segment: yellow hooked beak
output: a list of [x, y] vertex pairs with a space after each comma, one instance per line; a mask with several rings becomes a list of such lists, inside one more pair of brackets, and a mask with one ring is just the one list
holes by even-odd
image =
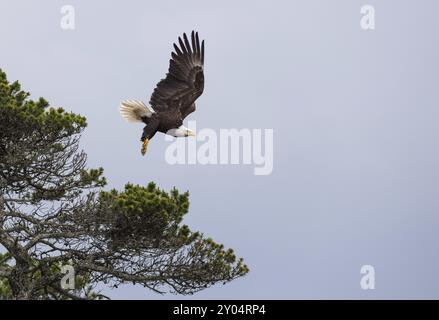
[[149, 139], [146, 138], [143, 143], [142, 147], [141, 152], [143, 156], [146, 154], [149, 142]]
[[188, 136], [196, 136], [195, 132], [188, 130], [187, 135]]

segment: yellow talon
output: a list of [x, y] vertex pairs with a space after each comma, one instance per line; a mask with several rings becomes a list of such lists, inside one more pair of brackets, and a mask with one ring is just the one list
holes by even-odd
[[147, 151], [149, 141], [150, 140], [146, 138], [143, 143], [141, 151], [142, 155], [145, 155]]

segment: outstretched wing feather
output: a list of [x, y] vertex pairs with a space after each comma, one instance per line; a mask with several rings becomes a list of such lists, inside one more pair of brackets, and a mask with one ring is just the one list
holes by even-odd
[[173, 109], [179, 109], [184, 119], [189, 113], [194, 111], [194, 101], [203, 93], [204, 87], [204, 75], [203, 71], [204, 59], [204, 40], [201, 44], [197, 33], [192, 30], [190, 42], [186, 34], [183, 34], [183, 38], [178, 37], [178, 44], [173, 44], [174, 50], [171, 54], [168, 72], [165, 79], [162, 79], [157, 85], [151, 97], [150, 104], [156, 112], [167, 111]]

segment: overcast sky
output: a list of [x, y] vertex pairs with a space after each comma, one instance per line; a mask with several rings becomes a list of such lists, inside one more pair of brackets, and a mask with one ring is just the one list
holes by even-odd
[[[438, 58], [439, 3], [434, 0], [354, 1], [350, 0], [250, 1], [112, 1], [44, 1], [0, 0], [0, 65], [12, 80], [19, 80], [34, 97], [43, 96], [53, 104], [87, 116], [89, 125], [82, 139], [91, 167], [104, 166], [110, 187], [122, 188], [127, 181], [142, 184], [154, 181], [164, 189], [177, 188], [190, 191], [191, 208], [185, 223], [233, 249], [245, 259], [251, 270], [247, 276], [224, 286], [219, 285], [196, 294], [193, 298], [280, 298], [439, 298], [439, 214], [439, 156], [438, 149], [439, 121]], [[172, 45], [179, 35], [195, 28], [206, 41], [205, 90], [189, 120], [196, 120], [198, 129], [274, 129], [274, 170], [270, 176], [254, 176], [252, 165], [168, 165], [164, 156], [168, 144], [160, 134], [152, 140], [146, 157], [140, 157], [141, 126], [124, 123], [117, 110], [118, 102], [129, 97], [147, 101], [155, 85], [166, 73]], [[120, 290], [104, 291], [114, 298], [144, 299], [177, 297], [171, 295], [159, 296], [140, 287], [124, 286]], [[376, 31], [363, 31], [360, 26], [360, 7], [367, 4], [375, 5]], [[73, 5], [76, 11], [76, 30], [66, 30], [60, 28], [61, 6]], [[376, 290], [362, 290], [360, 268], [365, 264], [375, 266]]]

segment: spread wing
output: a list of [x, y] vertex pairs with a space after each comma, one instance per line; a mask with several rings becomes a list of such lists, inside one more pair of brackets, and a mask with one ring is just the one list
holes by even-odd
[[172, 52], [169, 69], [165, 79], [162, 79], [157, 85], [150, 99], [150, 104], [156, 112], [169, 111], [179, 109], [183, 119], [190, 113], [195, 110], [194, 105], [195, 100], [203, 93], [204, 85], [204, 76], [203, 72], [204, 58], [204, 41], [200, 44], [198, 33], [191, 32], [191, 44], [185, 33], [182, 40], [179, 36], [179, 47], [174, 43], [175, 52]]

